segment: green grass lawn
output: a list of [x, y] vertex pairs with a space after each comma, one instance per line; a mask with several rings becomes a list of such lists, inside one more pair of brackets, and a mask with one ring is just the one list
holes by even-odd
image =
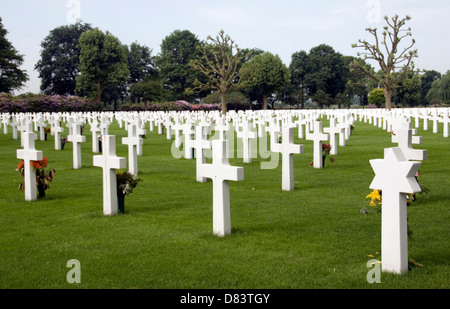
[[[92, 165], [93, 158], [89, 125], [83, 130], [88, 142], [82, 144], [82, 169], [72, 169], [72, 144], [68, 143], [63, 151], [54, 151], [54, 137], [50, 135], [47, 141], [36, 141], [36, 149], [42, 150], [49, 161], [49, 167], [56, 170], [55, 179], [43, 200], [24, 202], [24, 192], [16, 190], [22, 179], [17, 170], [16, 149], [20, 149], [20, 140], [13, 140], [11, 130], [7, 136], [0, 129], [0, 157], [3, 174], [0, 180], [0, 288], [85, 288], [215, 289], [392, 288], [450, 288], [448, 259], [450, 254], [449, 239], [450, 167], [447, 161], [450, 153], [450, 139], [442, 137], [442, 127], [437, 135], [429, 131], [417, 130], [424, 143], [413, 148], [427, 149], [428, 158], [421, 164], [419, 182], [432, 190], [428, 196], [422, 195], [408, 208], [408, 222], [414, 234], [409, 244], [409, 257], [421, 264], [402, 275], [382, 273], [380, 284], [369, 284], [365, 278], [369, 269], [366, 264], [381, 248], [381, 213], [362, 214], [360, 210], [368, 205], [369, 186], [374, 176], [369, 160], [383, 157], [384, 148], [397, 146], [391, 142], [391, 134], [373, 125], [357, 121], [353, 132], [345, 147], [339, 147], [335, 163], [326, 162], [325, 168], [319, 170], [307, 165], [313, 158], [311, 141], [298, 139], [295, 130], [295, 142], [304, 145], [304, 154], [294, 156], [295, 191], [287, 192], [281, 190], [281, 164], [275, 169], [264, 170], [260, 168], [261, 158], [253, 158], [252, 164], [244, 164], [241, 158], [230, 158], [231, 165], [244, 167], [245, 181], [230, 182], [232, 235], [221, 238], [212, 234], [212, 182], [202, 183], [195, 182], [195, 160], [175, 159], [170, 152], [172, 142], [155, 130], [147, 133], [143, 148], [143, 155], [138, 157], [139, 175], [142, 181], [130, 196], [126, 197], [124, 214], [112, 217], [102, 216], [102, 169]], [[65, 265], [71, 259], [77, 259], [81, 266], [81, 284], [69, 284], [65, 278], [70, 268]], [[117, 155], [127, 157], [127, 146], [120, 143], [126, 133], [115, 121], [110, 127], [110, 134], [116, 135]]]

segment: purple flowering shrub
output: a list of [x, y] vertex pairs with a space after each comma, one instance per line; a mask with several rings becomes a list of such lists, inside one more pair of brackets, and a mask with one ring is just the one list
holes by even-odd
[[16, 96], [13, 96], [9, 94], [0, 93], [0, 112], [18, 113], [19, 112], [69, 112], [92, 111], [100, 111], [102, 108], [94, 102], [87, 99], [75, 96], [48, 95], [27, 93]]
[[174, 102], [149, 103], [126, 104], [122, 105], [122, 111], [204, 111], [221, 110], [221, 104], [191, 104], [188, 102], [183, 100], [179, 100]]

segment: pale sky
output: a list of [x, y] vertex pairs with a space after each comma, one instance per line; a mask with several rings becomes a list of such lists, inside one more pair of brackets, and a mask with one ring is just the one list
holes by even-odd
[[385, 26], [384, 15], [391, 17], [397, 14], [401, 17], [408, 15], [413, 18], [407, 23], [411, 28], [420, 57], [415, 60], [416, 67], [427, 70], [434, 70], [444, 73], [450, 69], [450, 0], [320, 0], [316, 1], [296, 0], [187, 0], [142, 1], [134, 0], [121, 1], [115, 0], [0, 0], [0, 16], [8, 33], [7, 38], [25, 59], [22, 69], [26, 70], [30, 78], [25, 87], [15, 93], [30, 92], [39, 93], [40, 80], [34, 66], [40, 58], [41, 42], [53, 28], [72, 23], [77, 18], [114, 35], [124, 44], [129, 45], [134, 42], [147, 46], [153, 50], [153, 55], [159, 54], [161, 41], [175, 30], [189, 30], [201, 40], [206, 40], [208, 35], [214, 36], [222, 29], [242, 48], [257, 48], [279, 55], [285, 64], [289, 67], [292, 53], [303, 50], [309, 52], [310, 48], [323, 44], [328, 44], [341, 54], [355, 56], [358, 50], [351, 47], [352, 43], [357, 43], [358, 39], [365, 39], [371, 42], [373, 37], [364, 29], [371, 26], [381, 29]]

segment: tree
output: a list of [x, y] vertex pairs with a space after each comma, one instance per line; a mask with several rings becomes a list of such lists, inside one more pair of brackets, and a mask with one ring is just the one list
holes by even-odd
[[367, 105], [368, 101], [367, 97], [370, 89], [372, 89], [378, 85], [372, 85], [373, 81], [365, 74], [365, 70], [375, 73], [371, 65], [360, 58], [349, 57], [349, 73], [346, 85], [345, 94], [351, 97], [356, 95], [362, 101], [362, 105]]
[[385, 103], [384, 90], [379, 88], [374, 88], [369, 94], [368, 96], [368, 100], [369, 104], [373, 104], [377, 106], [379, 109]]
[[300, 51], [295, 53], [291, 55], [291, 62], [289, 67], [291, 79], [291, 84], [296, 88], [291, 90], [292, 95], [297, 96], [301, 104], [301, 108], [304, 109], [304, 103], [307, 99], [308, 91], [307, 86], [305, 82], [305, 78], [307, 71], [308, 54], [304, 51]]
[[392, 102], [395, 102], [396, 105], [406, 107], [419, 106], [421, 103], [421, 97], [422, 85], [421, 78], [419, 74], [415, 72], [409, 72], [402, 81], [396, 88], [393, 93], [392, 98]]
[[344, 64], [343, 57], [340, 53], [336, 52], [332, 47], [325, 44], [322, 44], [311, 49], [308, 56], [307, 73], [305, 77], [305, 81], [308, 86], [311, 95], [315, 94], [318, 90], [322, 90], [332, 98], [336, 98], [337, 95], [345, 89], [345, 85], [349, 67]]
[[1, 17], [0, 19], [0, 92], [11, 93], [14, 89], [18, 89], [22, 88], [24, 84], [28, 79], [28, 75], [25, 71], [20, 69], [20, 67], [23, 63], [24, 59], [12, 45], [7, 39], [6, 36], [8, 32], [3, 26]]
[[199, 57], [198, 47], [201, 43], [194, 34], [187, 30], [175, 30], [162, 41], [160, 54], [156, 58], [156, 62], [160, 72], [160, 76], [166, 95], [166, 99], [171, 100], [184, 100], [191, 101], [196, 97], [192, 90], [196, 79], [202, 79], [201, 74], [189, 65], [190, 61]]
[[261, 93], [263, 100], [263, 109], [267, 110], [267, 97], [282, 87], [290, 82], [290, 72], [278, 55], [274, 55], [268, 52], [266, 52], [255, 56], [249, 61], [242, 66], [243, 72], [241, 75], [241, 79], [251, 86], [257, 89], [257, 91]]
[[106, 87], [112, 85], [128, 80], [129, 76], [129, 71], [127, 65], [126, 49], [121, 44], [119, 40], [108, 32], [104, 33], [97, 28], [87, 31], [82, 34], [79, 41], [81, 50], [80, 59], [80, 74], [77, 78], [77, 91], [83, 92], [84, 91], [94, 97], [96, 102], [100, 104], [102, 94]]
[[439, 80], [441, 77], [441, 73], [438, 72], [434, 70], [427, 70], [423, 72], [425, 73], [421, 76], [422, 87], [421, 94], [421, 101], [423, 105], [428, 105], [429, 103], [426, 97], [428, 92], [431, 88], [432, 84], [435, 80]]
[[45, 94], [74, 95], [76, 87], [76, 77], [79, 73], [79, 63], [80, 49], [78, 45], [81, 34], [88, 30], [92, 29], [90, 24], [84, 24], [77, 22], [76, 24], [58, 27], [50, 31], [49, 35], [41, 42], [41, 58], [34, 67], [39, 72], [39, 76], [41, 80], [40, 90]]
[[[292, 55], [292, 60], [290, 65], [291, 77], [292, 83], [298, 87], [300, 97], [306, 98], [306, 96], [313, 97], [319, 89], [331, 98], [325, 102], [330, 102], [335, 101], [336, 97], [345, 90], [346, 83], [349, 73], [349, 69], [344, 60], [344, 57], [339, 53], [335, 51], [332, 47], [325, 44], [322, 44], [311, 49], [309, 54], [304, 51], [297, 52]], [[322, 98], [322, 93], [319, 94]]]
[[199, 57], [191, 61], [190, 64], [193, 68], [205, 75], [207, 79], [204, 81], [196, 80], [196, 90], [217, 90], [221, 96], [222, 114], [227, 114], [227, 93], [242, 86], [240, 83], [240, 72], [243, 72], [239, 68], [241, 62], [245, 59], [246, 55], [222, 29], [215, 38], [208, 36], [207, 41], [211, 42], [198, 47], [200, 53]]
[[130, 72], [130, 76], [129, 83], [131, 84], [139, 82], [144, 82], [150, 79], [157, 79], [158, 76], [158, 72], [156, 68], [156, 64], [155, 57], [151, 55], [152, 51], [149, 47], [141, 45], [135, 42], [130, 45], [128, 52], [128, 68]]
[[130, 95], [131, 101], [135, 103], [156, 101], [160, 101], [163, 97], [163, 90], [162, 86], [160, 82], [156, 80], [149, 79], [149, 80], [143, 82], [139, 82], [135, 83], [130, 86]]
[[433, 81], [433, 82], [429, 91], [427, 95], [426, 94], [427, 101], [431, 104], [450, 104], [450, 71], [447, 71], [447, 73], [443, 75], [440, 79]]
[[[375, 42], [371, 44], [365, 40], [358, 40], [359, 43], [351, 45], [355, 48], [364, 48], [364, 52], [357, 54], [363, 56], [364, 60], [370, 59], [376, 61], [379, 65], [383, 74], [381, 78], [369, 71], [362, 68], [368, 76], [374, 79], [383, 86], [385, 99], [386, 109], [391, 110], [391, 100], [394, 89], [398, 86], [405, 77], [408, 72], [414, 71], [414, 67], [413, 58], [418, 57], [417, 49], [412, 49], [415, 43], [414, 39], [404, 47], [400, 47], [401, 41], [408, 37], [412, 37], [411, 28], [404, 29], [406, 22], [412, 19], [408, 16], [399, 20], [398, 14], [390, 19], [386, 15], [384, 18], [387, 24], [382, 33], [382, 37], [379, 37], [376, 28], [367, 28], [366, 30], [373, 35]], [[399, 72], [401, 74], [393, 74]]]

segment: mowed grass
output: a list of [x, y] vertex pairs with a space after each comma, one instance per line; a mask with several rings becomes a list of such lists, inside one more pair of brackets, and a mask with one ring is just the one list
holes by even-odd
[[[212, 182], [202, 183], [195, 182], [195, 160], [175, 159], [171, 153], [172, 140], [149, 130], [143, 146], [143, 155], [138, 157], [140, 184], [125, 201], [125, 214], [106, 218], [102, 212], [102, 169], [92, 165], [93, 159], [89, 124], [83, 129], [87, 142], [82, 144], [82, 169], [72, 169], [72, 144], [68, 143], [63, 151], [54, 151], [54, 137], [49, 135], [48, 141], [36, 141], [36, 149], [43, 151], [56, 175], [45, 199], [32, 202], [24, 202], [24, 192], [16, 190], [22, 179], [17, 170], [16, 149], [20, 149], [20, 140], [13, 140], [11, 130], [5, 136], [0, 130], [0, 157], [3, 175], [0, 179], [0, 288], [78, 288], [223, 289], [386, 288], [449, 288], [449, 237], [450, 167], [448, 163], [450, 139], [442, 137], [442, 124], [437, 134], [432, 134], [430, 123], [429, 131], [417, 130], [424, 143], [413, 148], [427, 149], [428, 158], [421, 164], [419, 182], [432, 190], [428, 196], [420, 195], [413, 205], [408, 207], [408, 222], [414, 234], [409, 244], [409, 257], [424, 266], [412, 268], [407, 274], [399, 275], [382, 273], [380, 284], [369, 284], [366, 279], [369, 256], [381, 251], [381, 215], [374, 213], [364, 215], [359, 211], [368, 205], [369, 186], [374, 176], [369, 160], [383, 157], [384, 148], [397, 146], [391, 142], [391, 134], [371, 124], [356, 121], [354, 130], [345, 147], [339, 147], [335, 164], [327, 161], [323, 169], [315, 169], [307, 163], [313, 159], [312, 142], [298, 138], [295, 130], [295, 143], [304, 145], [304, 153], [294, 156], [295, 191], [281, 191], [281, 161], [276, 169], [261, 169], [261, 163], [270, 159], [254, 158], [250, 164], [244, 164], [241, 158], [230, 158], [230, 164], [244, 167], [245, 181], [230, 182], [232, 235], [221, 238], [212, 234]], [[78, 259], [81, 267], [81, 284], [69, 284], [65, 277], [71, 268], [66, 265], [70, 259]], [[127, 132], [115, 122], [109, 128], [110, 134], [116, 135], [117, 155], [127, 157], [127, 147], [120, 142]], [[235, 138], [235, 149], [241, 141]], [[324, 128], [329, 123], [324, 119]]]

